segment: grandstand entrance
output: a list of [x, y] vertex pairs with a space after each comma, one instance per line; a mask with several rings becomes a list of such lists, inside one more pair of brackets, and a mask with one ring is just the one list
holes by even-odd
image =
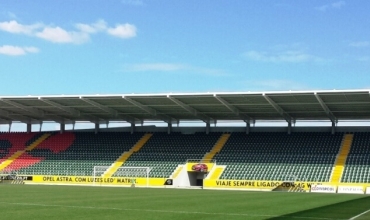
[[203, 187], [203, 181], [207, 175], [207, 172], [188, 172], [189, 182], [191, 187]]

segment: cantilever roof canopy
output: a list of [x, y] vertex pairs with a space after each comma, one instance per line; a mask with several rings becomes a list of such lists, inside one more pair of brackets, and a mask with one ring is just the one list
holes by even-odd
[[16, 121], [27, 123], [39, 123], [45, 121], [54, 121], [60, 123], [70, 123], [80, 121], [90, 121], [96, 123], [119, 121], [126, 121], [130, 123], [149, 121], [160, 121], [170, 123], [182, 121], [203, 121], [207, 123], [223, 120], [252, 122], [258, 120], [285, 120], [290, 123], [299, 120], [329, 120], [335, 123], [339, 120], [370, 120], [370, 90], [325, 90], [323, 91], [298, 91], [264, 92], [194, 93], [136, 94], [90, 95], [64, 95], [42, 96], [0, 96], [0, 123], [8, 123]]

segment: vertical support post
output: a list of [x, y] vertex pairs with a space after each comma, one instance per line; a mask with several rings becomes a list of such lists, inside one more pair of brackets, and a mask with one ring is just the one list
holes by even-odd
[[206, 125], [206, 134], [209, 134], [210, 130], [210, 122], [207, 122]]
[[131, 123], [131, 133], [132, 135], [135, 131], [135, 123]]
[[336, 123], [332, 122], [331, 132], [334, 136], [335, 132], [336, 128], [335, 130], [335, 124]]
[[97, 134], [99, 130], [99, 123], [95, 123], [95, 134]]
[[288, 122], [288, 134], [290, 135], [291, 134], [291, 130], [292, 124], [291, 122]]
[[246, 134], [249, 134], [250, 132], [250, 122], [246, 122]]
[[148, 180], [146, 180], [147, 184], [147, 189], [149, 186], [149, 175], [150, 171], [149, 168], [145, 168], [148, 170], [146, 170], [147, 174], [146, 178], [147, 177], [146, 179]]
[[27, 123], [27, 133], [31, 133], [32, 131], [32, 127], [31, 123]]
[[10, 134], [11, 130], [12, 122], [9, 123], [9, 129], [8, 131]]
[[75, 122], [73, 122], [72, 127], [73, 132], [75, 129]]
[[61, 134], [65, 132], [65, 123], [60, 123], [60, 132]]
[[42, 128], [43, 122], [40, 122], [39, 132], [43, 131], [42, 130]]
[[167, 132], [169, 135], [172, 131], [172, 124], [170, 123], [168, 123]]

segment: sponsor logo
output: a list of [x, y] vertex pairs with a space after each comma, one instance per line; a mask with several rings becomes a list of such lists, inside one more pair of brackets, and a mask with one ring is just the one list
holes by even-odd
[[207, 164], [199, 163], [198, 164], [194, 164], [192, 167], [192, 170], [195, 171], [201, 172], [205, 172], [209, 169], [208, 168]]
[[338, 193], [346, 193], [363, 194], [364, 192], [363, 187], [361, 186], [339, 186], [338, 189]]
[[165, 185], [173, 185], [173, 180], [171, 179], [167, 179], [164, 184]]
[[6, 175], [4, 176], [0, 176], [0, 180], [21, 180], [26, 181], [24, 180], [31, 181], [32, 181], [33, 177], [32, 179], [32, 176], [22, 176], [10, 175]]
[[311, 188], [311, 192], [317, 192], [330, 193], [334, 193], [336, 192], [336, 188], [335, 186], [325, 185], [312, 185]]

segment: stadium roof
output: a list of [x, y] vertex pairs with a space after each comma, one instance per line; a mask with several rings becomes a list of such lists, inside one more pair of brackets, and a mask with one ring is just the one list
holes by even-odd
[[339, 120], [370, 120], [370, 90], [324, 90], [322, 91], [292, 91], [270, 92], [237, 92], [203, 93], [172, 93], [150, 94], [124, 94], [102, 95], [62, 95], [40, 96], [0, 96], [0, 123], [22, 122], [27, 123], [39, 123], [45, 121], [54, 121], [60, 123], [71, 123], [79, 121], [90, 121], [96, 123], [119, 121], [126, 121], [130, 123], [135, 123], [147, 121], [160, 121], [170, 123], [175, 123], [181, 121], [203, 121], [207, 123], [223, 120], [253, 122], [257, 120], [285, 120], [290, 123], [299, 120], [329, 120], [335, 123]]

